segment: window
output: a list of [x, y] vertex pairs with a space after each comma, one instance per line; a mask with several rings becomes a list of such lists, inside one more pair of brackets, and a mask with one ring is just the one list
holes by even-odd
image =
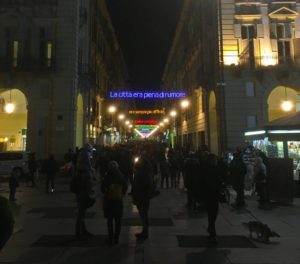
[[256, 115], [248, 115], [247, 118], [247, 128], [255, 128], [257, 125], [257, 119]]
[[255, 95], [254, 83], [252, 82], [247, 82], [246, 85], [246, 96], [249, 97], [254, 97]]
[[13, 67], [17, 67], [18, 65], [18, 60], [19, 46], [19, 42], [15, 40], [14, 40], [12, 44], [12, 53], [13, 63]]
[[51, 42], [47, 42], [46, 50], [47, 48], [46, 57], [47, 61], [46, 63], [47, 67], [51, 67], [52, 65], [52, 60], [53, 50], [53, 46]]
[[291, 60], [291, 56], [290, 41], [278, 41], [278, 54], [279, 64], [282, 64], [287, 63]]
[[242, 25], [241, 29], [242, 33], [242, 39], [252, 39], [256, 38], [256, 34], [254, 25]]

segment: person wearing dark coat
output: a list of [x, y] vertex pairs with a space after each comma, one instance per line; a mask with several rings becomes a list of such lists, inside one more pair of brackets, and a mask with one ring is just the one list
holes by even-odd
[[197, 188], [195, 188], [196, 186], [197, 177], [199, 177], [200, 167], [198, 159], [193, 154], [189, 154], [189, 155], [185, 162], [184, 169], [185, 173], [185, 177], [184, 182], [187, 189], [187, 207], [190, 209], [195, 210], [196, 208], [196, 194]]
[[17, 187], [19, 187], [19, 184], [17, 176], [17, 173], [14, 169], [11, 173], [9, 180], [9, 187], [10, 191], [9, 198], [10, 201], [14, 201], [16, 200], [15, 196]]
[[103, 200], [103, 204], [104, 216], [107, 220], [108, 233], [109, 237], [109, 244], [117, 244], [119, 240], [119, 237], [121, 229], [121, 219], [123, 215], [123, 197], [126, 193], [127, 189], [127, 183], [126, 179], [119, 169], [119, 164], [115, 161], [111, 161], [108, 166], [108, 171], [104, 178], [101, 188], [102, 192], [104, 195]]
[[139, 240], [148, 239], [149, 223], [148, 215], [150, 204], [150, 197], [153, 190], [154, 183], [153, 178], [153, 171], [152, 166], [149, 160], [143, 155], [136, 164], [133, 183], [132, 188], [132, 196], [133, 202], [137, 207], [142, 222], [143, 228], [141, 233], [136, 234], [137, 239]]
[[8, 200], [0, 195], [0, 252], [5, 245], [11, 236], [13, 232], [14, 224], [14, 219], [13, 214], [10, 208]]
[[77, 187], [76, 193], [76, 197], [78, 212], [76, 222], [75, 231], [75, 235], [77, 239], [81, 240], [87, 237], [93, 235], [87, 231], [85, 223], [85, 217], [87, 208], [91, 207], [95, 203], [95, 199], [91, 198], [92, 190], [92, 179], [94, 175], [94, 170], [93, 166], [92, 153], [93, 147], [87, 142], [80, 150], [78, 154], [77, 163], [77, 169], [74, 177]]
[[36, 184], [35, 181], [35, 175], [37, 168], [37, 164], [35, 156], [35, 153], [30, 153], [28, 163], [28, 170], [29, 168], [28, 178], [26, 179], [26, 183], [28, 186], [28, 183], [30, 180], [33, 188]]
[[233, 187], [237, 194], [236, 200], [236, 204], [235, 205], [237, 208], [242, 207], [245, 205], [244, 196], [244, 192], [245, 176], [247, 172], [247, 168], [245, 163], [244, 163], [242, 158], [242, 154], [237, 152], [233, 154], [233, 158], [234, 157], [229, 166], [230, 176], [232, 183]]
[[44, 171], [46, 175], [46, 187], [45, 189], [46, 193], [49, 193], [49, 184], [51, 184], [51, 192], [54, 192], [55, 183], [54, 185], [55, 176], [59, 169], [58, 163], [55, 159], [53, 154], [50, 154], [48, 159], [45, 162], [44, 167]]
[[210, 242], [217, 243], [216, 236], [216, 232], [215, 223], [218, 215], [219, 203], [219, 196], [222, 186], [222, 180], [220, 176], [220, 173], [218, 165], [218, 161], [217, 156], [213, 154], [208, 154], [205, 166], [205, 170], [203, 176], [203, 189], [202, 187], [203, 192], [204, 204], [205, 202], [208, 218], [208, 226], [207, 230], [209, 234]]

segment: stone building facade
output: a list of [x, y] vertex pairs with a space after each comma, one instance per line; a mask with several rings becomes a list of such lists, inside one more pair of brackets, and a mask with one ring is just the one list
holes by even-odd
[[[192, 105], [186, 117], [195, 116], [195, 110], [203, 113], [202, 118], [196, 117], [196, 122], [188, 118], [185, 123], [180, 121], [179, 135], [187, 135], [195, 131], [205, 131], [204, 141], [213, 152], [221, 154], [244, 144], [244, 132], [261, 127], [270, 121], [298, 110], [300, 80], [299, 76], [300, 6], [299, 1], [290, 1], [262, 0], [258, 1], [230, 0], [206, 1], [198, 1], [186, 0], [181, 20], [177, 28], [172, 50], [165, 71], [164, 80], [169, 89], [173, 89], [176, 84], [188, 91]], [[205, 27], [200, 44], [191, 39], [184, 45], [181, 40], [192, 29], [199, 29]], [[198, 5], [199, 22], [191, 16], [184, 16], [185, 12], [194, 5]], [[293, 108], [286, 112], [281, 109], [281, 103], [286, 100], [292, 101]], [[195, 44], [199, 49], [204, 48], [204, 53], [192, 57], [190, 53], [194, 54]], [[198, 91], [203, 95], [199, 97], [203, 105], [194, 103]], [[212, 67], [213, 74], [202, 72], [205, 67]], [[191, 137], [190, 145], [199, 146], [199, 142]], [[193, 125], [203, 119], [201, 128]], [[207, 13], [205, 5], [209, 5], [211, 11]], [[178, 64], [176, 57], [181, 57], [182, 62]], [[208, 26], [213, 24], [214, 30]], [[175, 50], [178, 55], [173, 55]], [[183, 130], [186, 125], [188, 129]], [[198, 62], [193, 64], [193, 60]], [[215, 52], [211, 49], [215, 48]], [[180, 84], [179, 80], [183, 80]]]
[[[112, 89], [123, 85], [128, 78], [123, 58], [114, 33], [105, 4], [105, 0], [13, 0], [9, 1], [0, 0], [0, 105], [0, 120], [1, 124], [0, 133], [0, 146], [4, 150], [26, 150], [36, 152], [38, 158], [43, 158], [52, 152], [60, 159], [68, 148], [80, 147], [85, 141], [91, 141], [99, 143], [103, 129], [104, 116], [103, 111], [107, 87]], [[4, 111], [4, 106], [9, 101], [15, 102], [17, 112], [9, 115]], [[18, 107], [17, 97], [23, 97], [23, 107]], [[22, 125], [13, 127], [19, 119], [23, 120]], [[17, 138], [21, 135], [24, 143], [19, 144]]]

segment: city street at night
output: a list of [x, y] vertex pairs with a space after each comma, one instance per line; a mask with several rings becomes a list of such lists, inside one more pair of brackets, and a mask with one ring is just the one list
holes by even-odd
[[0, 0], [0, 264], [178, 264], [300, 264], [300, 0]]

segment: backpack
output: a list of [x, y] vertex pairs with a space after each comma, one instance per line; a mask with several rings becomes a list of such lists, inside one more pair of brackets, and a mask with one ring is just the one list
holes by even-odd
[[107, 194], [106, 192], [107, 198], [109, 200], [122, 200], [123, 194], [122, 185], [118, 183], [113, 183], [108, 186]]

